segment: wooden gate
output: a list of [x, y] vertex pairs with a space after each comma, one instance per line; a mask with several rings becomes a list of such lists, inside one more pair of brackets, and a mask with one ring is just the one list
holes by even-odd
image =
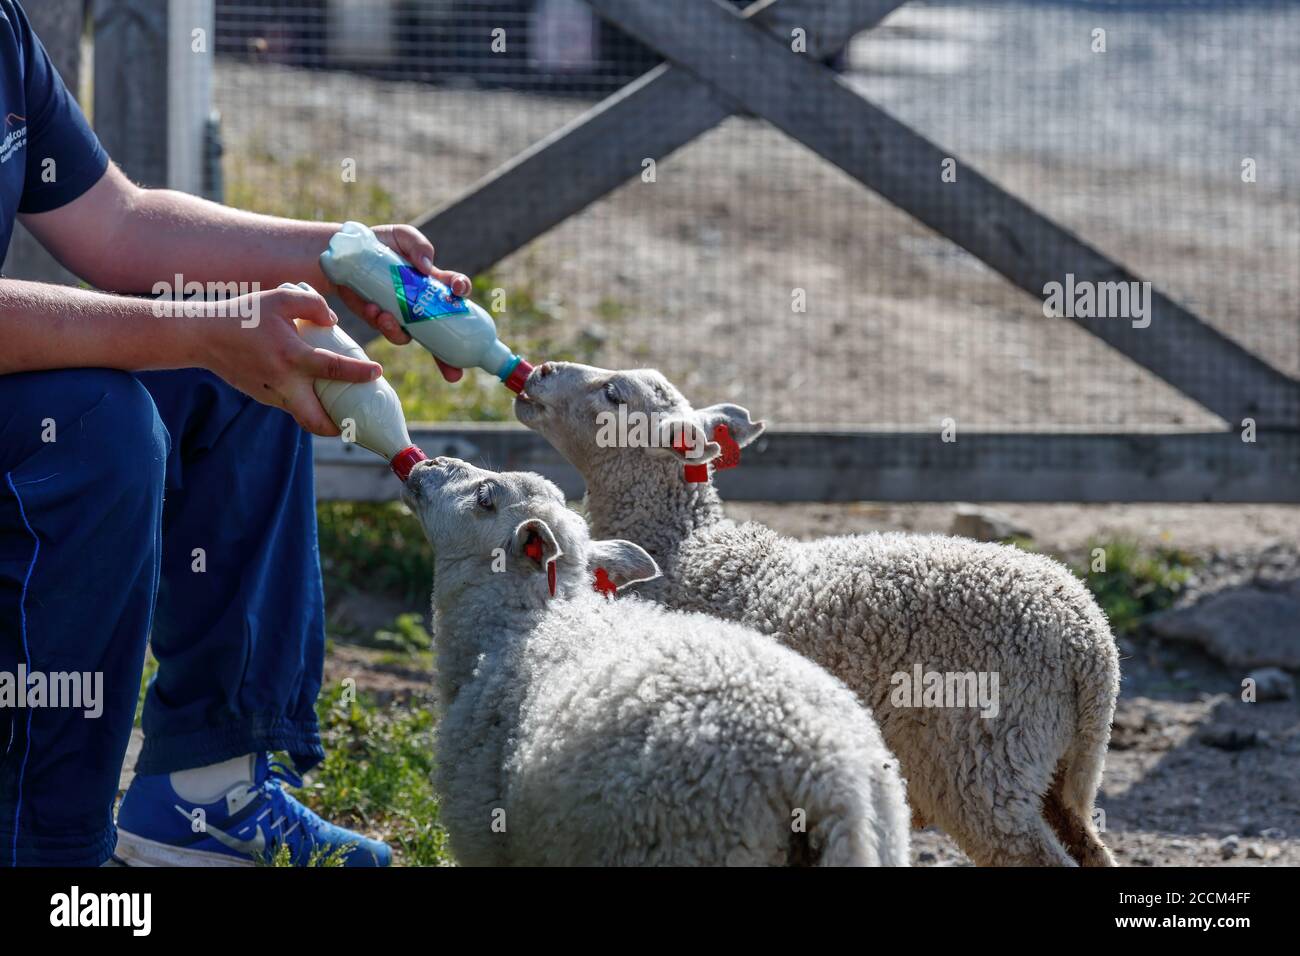
[[[1042, 298], [1044, 285], [1073, 273], [1076, 283], [1133, 282], [1139, 277], [961, 162], [957, 182], [941, 181], [941, 163], [955, 154], [929, 141], [852, 90], [819, 61], [841, 50], [854, 35], [879, 23], [906, 0], [761, 0], [739, 12], [720, 0], [586, 0], [599, 15], [658, 51], [668, 60], [514, 159], [456, 200], [420, 219], [419, 226], [439, 244], [442, 259], [469, 273], [483, 270], [640, 173], [645, 158], [661, 159], [737, 113], [760, 117], [819, 154], [885, 199], [970, 252], [1030, 295]], [[1226, 421], [1224, 431], [1188, 433], [970, 432], [949, 443], [933, 432], [783, 430], [776, 426], [741, 468], [718, 476], [724, 495], [743, 500], [1300, 501], [1300, 385], [1157, 290], [1152, 291], [1148, 325], [1107, 318], [1070, 319]], [[547, 473], [576, 495], [581, 481], [536, 435], [505, 427], [437, 426], [417, 429], [426, 447]], [[323, 493], [350, 496], [363, 460], [336, 445], [320, 447]], [[802, 31], [806, 52], [791, 51], [794, 30]], [[1254, 423], [1253, 442], [1243, 440], [1243, 429]], [[376, 475], [372, 493], [388, 494]]]
[[[668, 60], [512, 160], [418, 224], [438, 244], [441, 260], [469, 273], [480, 272], [639, 174], [645, 158], [662, 159], [735, 114], [758, 117], [803, 144], [900, 209], [963, 248], [1039, 301], [1049, 282], [1126, 283], [1140, 281], [1130, 271], [959, 160], [960, 176], [948, 183], [940, 177], [943, 160], [956, 154], [929, 141], [858, 94], [822, 63], [906, 0], [759, 0], [741, 11], [720, 0], [586, 0], [597, 14], [661, 53]], [[969, 431], [952, 442], [935, 432], [773, 428], [740, 468], [719, 475], [720, 488], [730, 497], [767, 500], [1300, 501], [1300, 385], [1154, 288], [1143, 326], [1120, 319], [1069, 317], [1077, 324], [1227, 422], [1225, 430], [1192, 432]], [[536, 435], [515, 427], [438, 424], [414, 429], [429, 452], [489, 457], [498, 467], [541, 470], [574, 494], [581, 492], [580, 478]], [[371, 456], [334, 441], [316, 445], [322, 497], [391, 498], [391, 484]], [[97, 9], [151, 9], [150, 0], [97, 0]], [[111, 108], [132, 112], [135, 97], [117, 95]], [[349, 327], [363, 342], [375, 333], [356, 322]], [[790, 39], [796, 30], [805, 41], [797, 53]]]

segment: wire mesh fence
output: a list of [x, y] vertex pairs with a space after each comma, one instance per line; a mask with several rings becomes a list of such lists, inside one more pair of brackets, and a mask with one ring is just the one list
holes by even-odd
[[[763, 119], [743, 111], [669, 156], [646, 156], [641, 174], [492, 267], [478, 294], [501, 287], [511, 303], [498, 324], [532, 348], [611, 367], [659, 367], [696, 402], [739, 401], [775, 423], [927, 430], [951, 421], [972, 429], [1152, 431], [1236, 427], [1067, 319], [1045, 314], [1046, 292], [1030, 295]], [[842, 48], [817, 53], [841, 81], [938, 146], [952, 166], [908, 172], [937, 182], [979, 171], [1289, 377], [1300, 376], [1300, 159], [1294, 147], [1300, 132], [1300, 5], [1288, 2], [911, 2]], [[228, 202], [273, 213], [379, 221], [412, 220], [444, 203], [661, 61], [658, 53], [599, 20], [578, 0], [218, 2], [215, 98], [222, 115]], [[1185, 356], [1191, 378], [1223, 379], [1215, 352]], [[1115, 322], [1142, 323], [1143, 289], [1136, 285]], [[1060, 272], [1064, 307], [1106, 309], [1076, 300], [1067, 262]], [[433, 235], [449, 268], [464, 237]], [[465, 414], [500, 418], [505, 406], [485, 401]], [[648, 125], [672, 121], [668, 108], [641, 118]], [[827, 101], [809, 95], [807, 111], [825, 110]]]

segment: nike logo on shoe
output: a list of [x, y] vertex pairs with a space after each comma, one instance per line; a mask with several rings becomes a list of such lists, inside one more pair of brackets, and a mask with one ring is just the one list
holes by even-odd
[[[254, 856], [263, 856], [267, 846], [265, 835], [259, 825], [256, 830], [256, 837], [249, 839], [238, 838], [213, 825], [209, 825], [204, 821], [202, 832], [216, 840], [223, 845], [232, 850], [239, 853]], [[174, 805], [174, 809], [192, 823], [193, 819], [192, 814], [179, 805]]]

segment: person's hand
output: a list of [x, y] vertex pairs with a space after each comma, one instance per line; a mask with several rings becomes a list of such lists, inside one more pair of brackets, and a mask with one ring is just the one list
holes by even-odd
[[276, 288], [225, 301], [221, 315], [200, 319], [198, 350], [199, 363], [236, 388], [265, 404], [285, 409], [307, 431], [324, 436], [336, 436], [341, 433], [320, 403], [312, 383], [319, 378], [358, 383], [376, 380], [383, 372], [379, 363], [360, 360], [310, 346], [297, 332], [292, 319], [300, 318], [322, 326], [337, 324], [337, 318], [319, 293], [293, 288]]
[[[434, 264], [435, 248], [423, 234], [410, 225], [383, 225], [372, 228], [375, 234], [382, 242], [409, 262], [419, 271], [438, 280], [449, 287], [458, 296], [467, 297], [473, 289], [468, 277], [460, 273], [439, 269]], [[410, 342], [411, 338], [394, 315], [365, 300], [348, 287], [338, 287], [339, 295], [350, 309], [391, 342], [401, 345]], [[449, 382], [456, 382], [463, 376], [463, 371], [434, 357], [445, 379]]]

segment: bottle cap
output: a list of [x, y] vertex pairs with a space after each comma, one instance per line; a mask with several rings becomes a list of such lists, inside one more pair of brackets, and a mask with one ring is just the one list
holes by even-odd
[[406, 482], [414, 465], [421, 461], [427, 460], [428, 456], [419, 448], [413, 444], [398, 452], [392, 459], [391, 464], [392, 469], [399, 479]]
[[522, 392], [533, 367], [530, 363], [521, 358], [503, 381], [506, 387], [518, 394]]

